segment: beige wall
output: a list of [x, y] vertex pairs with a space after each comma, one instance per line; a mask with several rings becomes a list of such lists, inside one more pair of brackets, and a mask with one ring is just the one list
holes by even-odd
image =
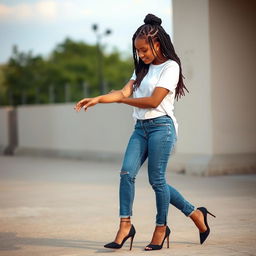
[[209, 0], [209, 11], [210, 21], [209, 25], [210, 31], [211, 78], [212, 90], [211, 96], [213, 115], [213, 153], [218, 154], [247, 153], [256, 152], [256, 87], [255, 71], [256, 67], [256, 0], [250, 0], [242, 1], [240, 0]]
[[185, 78], [184, 82], [190, 93], [180, 99], [175, 106], [175, 113], [177, 117], [179, 125], [179, 142], [177, 146], [176, 152], [181, 153], [191, 153], [208, 155], [212, 153], [212, 112], [211, 105], [210, 62], [210, 56], [209, 31], [208, 25], [209, 21], [208, 8], [208, 1], [202, 0], [190, 1], [184, 0], [173, 1], [173, 19], [174, 47], [178, 56], [180, 57]]
[[41, 153], [59, 155], [70, 155], [76, 157], [76, 155], [85, 158], [92, 158], [118, 156], [122, 155], [127, 143], [132, 130], [134, 122], [131, 115], [132, 108], [119, 104], [105, 104], [97, 105], [86, 112], [83, 110], [77, 113], [73, 108], [75, 104], [51, 104], [53, 105], [23, 106], [18, 108], [18, 124], [19, 146], [16, 153], [20, 154], [26, 152], [33, 154]]
[[185, 82], [190, 91], [186, 97], [176, 104], [176, 113], [180, 128], [180, 136], [175, 158], [175, 162], [188, 173], [208, 174], [217, 173], [243, 173], [256, 171], [256, 117], [255, 113], [256, 105], [256, 81], [255, 77], [256, 43], [255, 37], [256, 19], [255, 12], [256, 1], [250, 0], [173, 0], [173, 18], [174, 46], [181, 59], [185, 77]]

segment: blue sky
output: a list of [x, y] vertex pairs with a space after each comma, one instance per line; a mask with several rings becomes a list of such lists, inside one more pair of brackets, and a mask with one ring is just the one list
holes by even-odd
[[0, 63], [6, 62], [10, 56], [12, 47], [15, 43], [21, 51], [26, 51], [31, 50], [35, 54], [40, 54], [47, 56], [53, 48], [67, 37], [76, 40], [82, 40], [93, 45], [96, 40], [95, 35], [91, 28], [92, 24], [97, 23], [101, 32], [104, 32], [108, 27], [114, 32], [107, 37], [104, 37], [102, 43], [106, 45], [106, 49], [110, 50], [116, 47], [125, 54], [131, 53], [131, 38], [137, 27], [143, 24], [143, 20], [146, 14], [152, 13], [158, 16], [162, 19], [162, 25], [172, 38], [172, 26], [171, 22], [172, 18], [171, 0], [96, 0], [92, 1], [84, 0], [6, 0], [0, 0], [0, 28], [1, 34]]

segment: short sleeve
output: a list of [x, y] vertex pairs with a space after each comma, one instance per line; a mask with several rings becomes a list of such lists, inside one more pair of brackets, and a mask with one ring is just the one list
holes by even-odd
[[129, 79], [132, 80], [136, 80], [136, 78], [135, 69], [134, 71], [131, 78]]
[[177, 62], [174, 61], [164, 68], [156, 85], [156, 87], [162, 87], [167, 89], [172, 92], [174, 92], [177, 86], [179, 79], [179, 74], [180, 70], [179, 66]]

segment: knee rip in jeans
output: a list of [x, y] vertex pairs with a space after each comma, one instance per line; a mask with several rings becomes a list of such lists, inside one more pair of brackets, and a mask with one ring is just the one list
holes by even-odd
[[123, 169], [120, 173], [121, 178], [127, 177], [130, 181], [135, 182], [135, 177], [130, 176], [129, 172], [127, 171], [123, 171]]
[[150, 181], [150, 183], [153, 189], [154, 188], [159, 187], [163, 187], [167, 184], [165, 183], [151, 183]]
[[121, 171], [120, 173], [121, 175], [128, 174], [130, 173], [126, 171]]

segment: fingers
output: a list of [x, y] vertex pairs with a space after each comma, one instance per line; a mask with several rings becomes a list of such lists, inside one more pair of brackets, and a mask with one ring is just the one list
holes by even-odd
[[89, 104], [87, 104], [83, 106], [85, 112], [86, 110], [87, 112], [87, 108], [89, 107]]
[[87, 98], [86, 98], [82, 100], [77, 103], [74, 108], [77, 112], [80, 111], [80, 110], [83, 106], [85, 104], [90, 100]]
[[95, 105], [96, 104], [92, 101], [88, 102], [88, 103], [84, 105], [84, 111], [87, 111], [88, 108]]
[[95, 105], [96, 103], [94, 99], [92, 98], [87, 98], [85, 99], [84, 99], [80, 101], [76, 104], [74, 108], [77, 112], [80, 111], [82, 107], [83, 107], [86, 112], [88, 108]]
[[77, 103], [74, 108], [77, 112], [80, 111], [80, 110], [82, 106], [81, 105]]

